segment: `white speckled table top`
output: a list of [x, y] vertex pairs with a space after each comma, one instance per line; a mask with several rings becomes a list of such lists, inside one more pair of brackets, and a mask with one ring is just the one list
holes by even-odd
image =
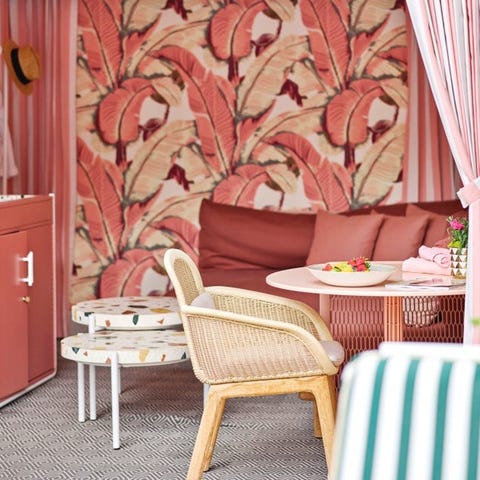
[[177, 301], [174, 297], [134, 296], [126, 297], [110, 297], [84, 301], [72, 306], [72, 320], [77, 323], [88, 325], [90, 316], [94, 315], [96, 327], [118, 330], [134, 330], [171, 328], [182, 324]]
[[175, 330], [120, 331], [103, 330], [95, 333], [81, 333], [61, 339], [61, 354], [64, 358], [83, 363], [102, 365], [110, 365], [112, 353], [118, 354], [118, 364], [125, 366], [141, 366], [185, 361], [189, 359], [189, 355], [185, 336], [183, 332]]

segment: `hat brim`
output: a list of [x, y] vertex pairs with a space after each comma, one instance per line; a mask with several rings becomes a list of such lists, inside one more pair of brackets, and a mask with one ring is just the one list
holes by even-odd
[[33, 90], [33, 80], [26, 84], [21, 82], [16, 73], [12, 63], [12, 50], [20, 48], [12, 39], [7, 39], [2, 44], [4, 60], [11, 78], [19, 90], [26, 95], [32, 94]]

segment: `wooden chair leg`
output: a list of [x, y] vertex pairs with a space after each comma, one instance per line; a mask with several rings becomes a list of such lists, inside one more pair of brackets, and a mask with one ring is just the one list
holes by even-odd
[[201, 480], [203, 473], [205, 464], [210, 462], [213, 451], [216, 438], [224, 409], [225, 402], [225, 398], [221, 393], [217, 392], [216, 386], [211, 386], [208, 394], [194, 448], [186, 480]]
[[314, 398], [311, 392], [300, 392], [298, 395], [301, 400], [308, 401], [313, 401], [314, 399]]
[[207, 446], [204, 457], [203, 470], [205, 472], [209, 470], [218, 434], [222, 419], [226, 401], [224, 397], [218, 398], [217, 410], [216, 414], [212, 422], [212, 426], [210, 438], [209, 443]]
[[[336, 418], [337, 398], [337, 391], [336, 380], [335, 376], [328, 376], [327, 379], [330, 393], [331, 403], [333, 411], [334, 418]], [[313, 407], [314, 413], [313, 411], [314, 421], [314, 436], [317, 438], [322, 438], [322, 431], [318, 411], [314, 397], [313, 398], [313, 394], [311, 398], [313, 401]]]
[[315, 400], [313, 400], [312, 405], [313, 405], [314, 435], [317, 438], [322, 438], [322, 431], [318, 412], [318, 408]]
[[329, 387], [331, 401], [334, 414], [334, 418], [336, 418], [337, 406], [337, 402], [338, 390], [336, 382], [336, 376], [328, 376], [327, 379]]
[[329, 468], [331, 464], [333, 445], [333, 440], [335, 424], [335, 398], [332, 398], [329, 377], [322, 377], [312, 391], [314, 397], [322, 433], [323, 442], [327, 466]]
[[300, 392], [298, 397], [302, 400], [307, 401], [312, 401], [313, 413], [314, 436], [317, 438], [321, 438], [322, 436], [321, 428], [318, 414], [318, 410], [316, 405], [315, 403], [315, 399], [314, 395], [310, 392]]

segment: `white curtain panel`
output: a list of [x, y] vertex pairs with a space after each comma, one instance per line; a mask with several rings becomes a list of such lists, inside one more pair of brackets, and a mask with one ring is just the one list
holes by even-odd
[[465, 311], [464, 343], [480, 343], [480, 328], [474, 325], [475, 321], [480, 319], [480, 76], [480, 23], [479, 0], [406, 0], [429, 81], [453, 156], [462, 181], [463, 186], [457, 193], [464, 207], [469, 206], [469, 253], [467, 271], [467, 287]]

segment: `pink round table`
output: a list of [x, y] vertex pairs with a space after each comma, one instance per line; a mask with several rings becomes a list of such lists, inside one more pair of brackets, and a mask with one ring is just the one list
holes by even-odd
[[384, 341], [403, 341], [403, 305], [402, 298], [407, 297], [435, 297], [465, 294], [465, 285], [460, 285], [453, 288], [441, 288], [435, 289], [413, 288], [392, 289], [384, 287], [388, 283], [405, 280], [420, 279], [427, 279], [440, 276], [436, 275], [402, 272], [401, 268], [402, 262], [378, 262], [395, 266], [396, 270], [386, 281], [374, 286], [358, 287], [343, 287], [328, 285], [318, 279], [305, 267], [292, 268], [272, 273], [266, 277], [267, 284], [278, 288], [293, 291], [319, 294], [320, 299], [319, 304], [319, 312], [328, 326], [330, 317], [330, 308], [329, 295], [384, 297]]

